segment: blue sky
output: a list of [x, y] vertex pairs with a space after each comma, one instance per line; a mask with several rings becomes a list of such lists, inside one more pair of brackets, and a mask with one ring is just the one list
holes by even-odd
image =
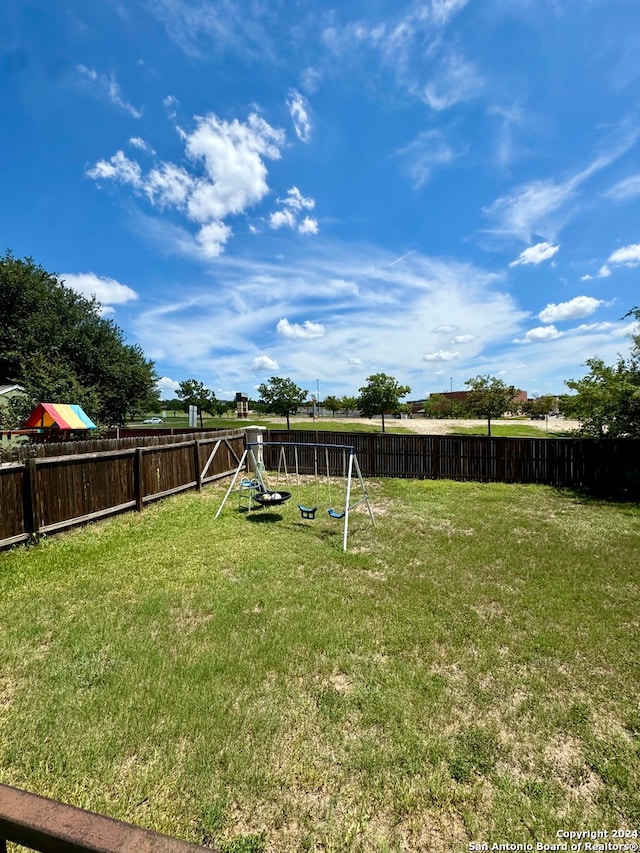
[[630, 322], [621, 317], [640, 301], [640, 9], [637, 0], [469, 0], [298, 2], [294, 0], [5, 0], [0, 9], [0, 86], [1, 100], [0, 242], [18, 257], [30, 256], [85, 295], [96, 294], [105, 311], [156, 364], [165, 397], [186, 377], [200, 380], [221, 398], [247, 393], [274, 374], [322, 394], [355, 394], [371, 373], [386, 372], [411, 386], [411, 400], [454, 387], [479, 374], [494, 374], [532, 394], [563, 393], [565, 379], [580, 378], [591, 355], [612, 362], [629, 351]]

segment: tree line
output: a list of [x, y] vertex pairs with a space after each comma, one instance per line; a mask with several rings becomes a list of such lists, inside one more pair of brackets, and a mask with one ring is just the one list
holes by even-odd
[[[0, 407], [0, 428], [10, 428], [23, 421], [36, 403], [68, 401], [80, 404], [94, 421], [102, 425], [122, 425], [144, 413], [161, 411], [154, 363], [146, 357], [139, 346], [127, 344], [121, 329], [111, 320], [102, 316], [98, 300], [83, 297], [29, 258], [17, 260], [9, 250], [0, 259], [0, 384], [17, 384], [27, 393]], [[630, 334], [632, 345], [629, 357], [619, 357], [613, 366], [598, 358], [587, 359], [588, 374], [580, 380], [567, 380], [565, 384], [574, 393], [558, 397], [559, 411], [580, 421], [582, 435], [596, 437], [640, 437], [640, 330]], [[487, 418], [490, 435], [491, 420], [516, 410], [546, 416], [554, 402], [549, 396], [521, 403], [516, 388], [488, 375], [468, 379], [465, 399], [460, 401], [441, 395], [432, 395], [425, 404], [426, 416], [477, 416]], [[380, 416], [385, 431], [385, 416], [409, 411], [409, 405], [401, 401], [412, 390], [384, 372], [370, 375], [356, 396], [328, 396], [317, 403], [333, 413], [358, 411], [365, 417]], [[252, 401], [253, 410], [285, 416], [288, 421], [309, 400], [309, 393], [287, 378], [274, 376], [258, 387], [259, 400]], [[162, 402], [165, 408], [176, 411], [196, 405], [202, 427], [204, 413], [219, 417], [234, 405], [232, 401], [220, 400], [196, 378], [180, 382], [175, 399]], [[625, 316], [640, 322], [640, 308], [634, 307]]]

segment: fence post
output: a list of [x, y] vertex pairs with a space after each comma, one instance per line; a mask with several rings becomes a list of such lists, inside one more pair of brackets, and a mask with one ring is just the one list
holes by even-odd
[[23, 486], [23, 512], [25, 532], [37, 538], [39, 531], [39, 522], [37, 508], [37, 495], [36, 462], [34, 458], [29, 458], [25, 464]]
[[134, 495], [136, 503], [136, 510], [140, 512], [143, 508], [143, 449], [137, 446], [134, 458]]
[[195, 475], [196, 487], [198, 491], [202, 491], [202, 481], [200, 463], [200, 441], [196, 439], [193, 446]]

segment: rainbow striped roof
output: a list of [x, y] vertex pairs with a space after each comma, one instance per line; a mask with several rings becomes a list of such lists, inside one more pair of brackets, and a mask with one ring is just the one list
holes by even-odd
[[67, 430], [77, 430], [96, 429], [95, 425], [78, 404], [40, 403], [31, 413], [23, 425], [25, 428], [44, 427], [56, 427]]

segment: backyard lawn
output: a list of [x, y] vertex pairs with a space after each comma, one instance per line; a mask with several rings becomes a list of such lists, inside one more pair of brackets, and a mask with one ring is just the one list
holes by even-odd
[[342, 527], [321, 510], [314, 522], [301, 521], [294, 500], [276, 510], [241, 513], [232, 499], [214, 522], [225, 484], [182, 495], [129, 514], [0, 554], [0, 781], [230, 853], [317, 851], [469, 851], [471, 844], [558, 844], [561, 831], [606, 831], [640, 829], [640, 582], [640, 506], [609, 503], [546, 487], [440, 481], [376, 480], [367, 482], [377, 526], [359, 511], [352, 514], [348, 553], [342, 553]]

